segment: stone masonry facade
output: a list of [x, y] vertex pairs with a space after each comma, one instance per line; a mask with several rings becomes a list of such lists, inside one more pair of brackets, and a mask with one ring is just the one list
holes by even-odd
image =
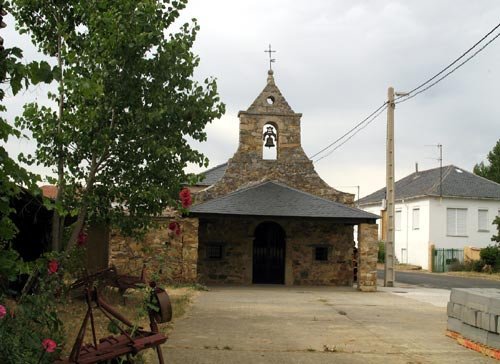
[[[182, 218], [178, 216], [160, 218], [156, 221], [157, 226], [149, 231], [142, 239], [138, 239], [122, 236], [116, 232], [111, 232], [109, 250], [110, 263], [115, 266], [120, 274], [124, 273], [138, 275], [145, 263], [147, 274], [151, 277], [157, 275], [163, 282], [190, 283], [197, 281], [198, 241], [198, 218]], [[171, 221], [180, 223], [180, 234], [178, 235], [167, 227]]]
[[[272, 220], [280, 225], [284, 230], [286, 235], [285, 246], [285, 285], [332, 285], [347, 286], [353, 284], [352, 258], [354, 243], [352, 232], [352, 227], [332, 223], [328, 221], [317, 221], [298, 219], [289, 219], [280, 218]], [[208, 284], [252, 284], [252, 253], [255, 229], [259, 224], [271, 220], [258, 218], [222, 217], [220, 218], [200, 219], [199, 228], [199, 248], [198, 275], [201, 282]], [[207, 258], [207, 248], [213, 244], [222, 245], [222, 258], [215, 260]], [[324, 261], [315, 261], [314, 250], [317, 246], [326, 247], [328, 251], [328, 259]]]
[[[337, 191], [321, 179], [315, 170], [312, 162], [303, 151], [301, 144], [301, 114], [293, 111], [275, 84], [271, 70], [266, 86], [247, 111], [239, 111], [240, 120], [239, 145], [238, 149], [234, 155], [228, 162], [228, 166], [224, 176], [220, 181], [208, 189], [197, 194], [195, 202], [200, 202], [221, 196], [246, 186], [268, 180], [281, 182], [291, 187], [337, 202], [352, 205], [354, 195]], [[277, 160], [263, 160], [263, 146], [262, 137], [263, 129], [266, 124], [272, 124], [277, 129]], [[272, 99], [272, 104], [267, 101]]]

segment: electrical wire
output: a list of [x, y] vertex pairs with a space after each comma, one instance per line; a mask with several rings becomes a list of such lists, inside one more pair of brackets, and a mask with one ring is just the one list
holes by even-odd
[[[456, 67], [452, 68], [456, 64], [472, 51], [494, 32], [500, 27], [500, 22], [471, 47], [447, 66], [433, 76], [410, 91], [407, 94], [399, 96], [395, 98], [395, 104], [403, 103], [428, 90], [446, 78], [464, 65], [482, 51], [500, 36], [500, 32], [496, 35], [480, 48], [471, 55], [457, 65]], [[330, 155], [353, 137], [360, 131], [376, 119], [387, 107], [388, 102], [387, 101], [340, 137], [310, 157], [312, 159], [330, 148], [345, 138], [345, 140], [323, 156], [313, 162], [317, 162]], [[445, 72], [451, 68], [449, 72]]]
[[371, 123], [386, 110], [388, 106], [385, 102], [382, 109], [381, 110], [380, 107], [378, 111], [374, 116], [372, 112], [372, 118], [368, 121], [363, 126], [358, 129], [340, 144], [338, 145], [329, 152], [321, 157], [315, 160], [314, 162], [317, 162], [327, 157], [332, 154], [332, 153], [343, 145], [353, 137], [359, 132], [365, 128]]
[[338, 138], [327, 146], [322, 149], [310, 157], [310, 159], [312, 159], [318, 155], [325, 151], [344, 138], [355, 130], [368, 120], [375, 114], [381, 110], [381, 109], [385, 109], [387, 102], [384, 102], [383, 104], [371, 113], [365, 118], [348, 131], [340, 137]]
[[[414, 92], [418, 90], [434, 80], [454, 65], [469, 53], [487, 38], [496, 30], [500, 27], [500, 23], [499, 23], [471, 47], [442, 70], [415, 88], [407, 93], [411, 95]], [[495, 39], [499, 36], [498, 35], [490, 41], [477, 52], [473, 54], [473, 56], [468, 58], [469, 60], [483, 49]], [[398, 96], [395, 100], [405, 97], [406, 96]]]
[[[401, 100], [394, 102], [397, 104], [405, 102], [409, 100], [426, 91], [437, 84], [450, 75], [467, 63], [490, 44], [497, 39], [500, 35], [499, 33], [479, 49], [466, 59], [441, 77], [437, 79], [437, 80], [426, 87], [413, 94], [410, 93]], [[442, 75], [442, 72], [438, 73]], [[449, 67], [445, 68], [448, 69]]]

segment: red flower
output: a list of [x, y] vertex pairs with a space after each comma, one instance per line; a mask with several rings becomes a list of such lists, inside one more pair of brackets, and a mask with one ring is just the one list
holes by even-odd
[[48, 338], [47, 338], [42, 341], [42, 347], [44, 348], [45, 352], [51, 353], [54, 352], [57, 346], [56, 342]]
[[0, 305], [0, 319], [1, 319], [6, 315], [7, 311], [5, 307], [6, 306]]
[[79, 234], [77, 240], [77, 245], [80, 246], [84, 246], [86, 244], [88, 236], [88, 234], [82, 230]]
[[48, 264], [48, 268], [49, 274], [52, 274], [57, 272], [59, 267], [59, 262], [58, 264], [57, 260], [50, 260]]
[[180, 235], [181, 231], [180, 223], [173, 221], [171, 223], [170, 221], [168, 228], [172, 231], [177, 235]]
[[192, 202], [190, 191], [188, 188], [184, 188], [180, 191], [179, 195], [180, 201], [181, 199], [181, 204], [183, 208], [188, 208], [191, 206]]

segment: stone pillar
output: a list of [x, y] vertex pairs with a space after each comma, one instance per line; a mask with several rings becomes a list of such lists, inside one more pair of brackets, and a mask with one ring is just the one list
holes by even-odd
[[377, 268], [378, 246], [378, 226], [375, 224], [360, 224], [358, 227], [358, 289], [365, 292], [372, 292], [377, 290]]

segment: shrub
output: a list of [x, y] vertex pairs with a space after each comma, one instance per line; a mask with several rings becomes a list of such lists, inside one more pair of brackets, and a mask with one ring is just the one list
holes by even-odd
[[499, 246], [493, 245], [491, 245], [480, 250], [480, 256], [483, 263], [491, 266], [495, 268], [500, 268], [500, 250]]
[[385, 261], [385, 242], [381, 241], [378, 244], [378, 263], [384, 263]]
[[456, 260], [454, 260], [449, 266], [448, 270], [452, 272], [462, 271], [466, 271], [467, 269], [467, 267], [465, 263], [461, 263], [460, 261]]

